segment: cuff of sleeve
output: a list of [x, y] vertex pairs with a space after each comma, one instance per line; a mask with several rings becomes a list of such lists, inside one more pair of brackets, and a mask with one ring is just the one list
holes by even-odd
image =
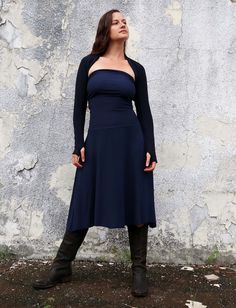
[[155, 155], [151, 155], [150, 161], [153, 162], [154, 160], [157, 164], [158, 162], [158, 161]]
[[76, 155], [80, 156], [80, 151], [83, 146], [84, 148], [84, 142], [82, 143], [78, 144], [80, 145], [75, 145], [74, 149], [72, 153], [72, 154], [76, 154]]
[[158, 162], [155, 151], [156, 150], [150, 149], [146, 147], [146, 152], [149, 152], [151, 156], [150, 159], [151, 162], [155, 161], [157, 164]]

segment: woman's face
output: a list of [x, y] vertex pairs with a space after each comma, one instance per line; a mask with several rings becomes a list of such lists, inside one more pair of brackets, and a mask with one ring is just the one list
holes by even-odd
[[110, 38], [113, 40], [118, 40], [122, 39], [123, 40], [127, 40], [129, 36], [129, 31], [125, 17], [119, 12], [114, 12], [112, 15], [112, 23], [110, 29]]

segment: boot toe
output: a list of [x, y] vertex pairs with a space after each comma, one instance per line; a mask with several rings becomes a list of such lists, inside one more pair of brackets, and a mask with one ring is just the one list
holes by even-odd
[[44, 279], [38, 280], [37, 280], [31, 284], [34, 289], [45, 289], [50, 288], [55, 286], [59, 283], [63, 283], [70, 282], [72, 277], [72, 275], [68, 275], [68, 276], [58, 278], [57, 280], [52, 280], [48, 279], [42, 280]]
[[36, 281], [32, 283], [32, 287], [35, 289], [46, 289], [52, 287], [56, 285], [56, 284], [55, 280], [54, 282], [49, 280], [36, 280]]
[[141, 292], [135, 290], [131, 291], [131, 294], [136, 297], [146, 297], [148, 295], [148, 291], [143, 292], [139, 293]]
[[133, 287], [131, 290], [132, 295], [138, 297], [143, 297], [148, 295], [148, 288], [146, 283], [141, 284], [143, 285]]
[[145, 270], [137, 268], [136, 267], [133, 271], [132, 280], [132, 285], [131, 292], [133, 296], [141, 297], [149, 295], [148, 294], [148, 282]]

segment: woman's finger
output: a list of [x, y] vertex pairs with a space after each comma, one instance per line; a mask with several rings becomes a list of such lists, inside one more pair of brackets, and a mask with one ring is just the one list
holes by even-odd
[[149, 166], [150, 162], [150, 158], [151, 156], [149, 152], [147, 152], [146, 155], [146, 167]]
[[157, 162], [153, 161], [150, 166], [145, 168], [144, 171], [153, 171], [155, 169], [156, 163]]
[[80, 151], [81, 155], [82, 162], [85, 162], [85, 149], [83, 146]]
[[81, 168], [84, 166], [79, 162], [80, 160], [80, 156], [79, 156], [76, 154], [72, 154], [72, 158], [71, 161], [72, 159], [72, 164], [77, 167]]

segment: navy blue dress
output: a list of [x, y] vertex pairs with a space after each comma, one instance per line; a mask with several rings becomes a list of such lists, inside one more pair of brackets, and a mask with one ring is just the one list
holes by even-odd
[[133, 77], [125, 71], [111, 69], [98, 69], [90, 74], [87, 85], [87, 94], [90, 113], [90, 118], [88, 132], [85, 141], [85, 161], [82, 168], [76, 168], [75, 177], [66, 228], [69, 232], [94, 226], [102, 226], [110, 228], [120, 228], [126, 225], [139, 224], [147, 224], [152, 228], [156, 227], [153, 179], [153, 171], [144, 172], [146, 157], [144, 146], [144, 138], [140, 123], [133, 109], [132, 101], [135, 94], [135, 85]]

